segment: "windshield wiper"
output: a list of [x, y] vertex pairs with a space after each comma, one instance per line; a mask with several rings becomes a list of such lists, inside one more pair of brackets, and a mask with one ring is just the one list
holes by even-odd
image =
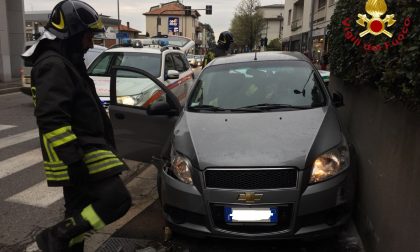
[[308, 109], [313, 107], [311, 106], [298, 106], [287, 104], [277, 104], [265, 103], [261, 103], [263, 104], [258, 104], [242, 107], [237, 109], [242, 109], [253, 108], [261, 110], [268, 110], [285, 108], [300, 109]]
[[240, 112], [259, 112], [263, 111], [257, 108], [245, 108], [247, 107], [241, 108], [237, 108], [231, 109], [233, 108], [223, 108], [215, 106], [209, 105], [198, 105], [196, 106], [192, 106], [188, 107], [189, 109], [196, 110], [216, 111], [221, 111]]
[[301, 94], [305, 97], [306, 90], [305, 92], [306, 87], [310, 80], [310, 78], [313, 74], [315, 70], [311, 70], [311, 71], [306, 82], [301, 91], [296, 89], [294, 91], [295, 94]]

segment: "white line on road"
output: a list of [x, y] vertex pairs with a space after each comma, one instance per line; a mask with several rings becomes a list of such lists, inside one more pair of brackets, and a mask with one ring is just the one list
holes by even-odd
[[3, 138], [0, 139], [0, 149], [4, 148], [20, 143], [34, 139], [38, 137], [39, 136], [38, 129], [34, 129], [34, 130], [27, 131], [22, 133], [10, 136]]
[[63, 197], [63, 192], [61, 187], [48, 187], [46, 181], [37, 184], [13, 196], [6, 199], [6, 201], [16, 203], [34, 206], [39, 207], [46, 208]]
[[13, 157], [2, 161], [0, 161], [0, 179], [10, 175], [18, 172], [38, 163], [42, 162], [43, 158], [42, 157], [42, 153], [40, 148], [38, 148], [27, 152]]
[[5, 130], [7, 129], [17, 127], [13, 125], [0, 125], [0, 131]]

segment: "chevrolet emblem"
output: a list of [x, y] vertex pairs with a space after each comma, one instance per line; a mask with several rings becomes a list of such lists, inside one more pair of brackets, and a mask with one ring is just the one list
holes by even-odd
[[236, 200], [241, 201], [245, 201], [247, 203], [254, 203], [261, 200], [263, 196], [263, 194], [259, 194], [251, 192], [245, 192], [247, 193], [243, 193], [239, 194], [238, 199]]

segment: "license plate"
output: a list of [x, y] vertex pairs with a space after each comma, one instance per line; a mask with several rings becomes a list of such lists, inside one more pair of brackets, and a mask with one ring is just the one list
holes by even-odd
[[278, 217], [277, 208], [246, 208], [224, 207], [224, 215], [226, 223], [278, 223]]

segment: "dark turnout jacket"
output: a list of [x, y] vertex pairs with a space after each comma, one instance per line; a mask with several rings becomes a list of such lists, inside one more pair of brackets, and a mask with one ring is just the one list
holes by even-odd
[[89, 77], [86, 72], [86, 67], [77, 66], [57, 51], [47, 49], [39, 53], [33, 61], [33, 68], [31, 73], [32, 83], [32, 91], [35, 107], [35, 114], [39, 130], [45, 172], [49, 186], [64, 186], [69, 184], [68, 166], [82, 161], [88, 169], [90, 180], [94, 181], [121, 173], [127, 167], [115, 153], [115, 146], [113, 132], [110, 120], [96, 93], [93, 81]]

